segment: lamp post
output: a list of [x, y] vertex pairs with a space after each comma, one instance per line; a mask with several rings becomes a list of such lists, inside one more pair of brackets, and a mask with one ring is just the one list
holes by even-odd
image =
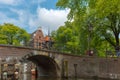
[[88, 34], [89, 32], [88, 37], [88, 53], [89, 55], [93, 55], [93, 51], [91, 51], [91, 35], [93, 28], [92, 24], [89, 22], [88, 23]]

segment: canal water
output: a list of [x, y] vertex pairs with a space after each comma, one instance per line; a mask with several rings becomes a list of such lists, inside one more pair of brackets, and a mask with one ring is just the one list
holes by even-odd
[[45, 77], [41, 77], [37, 79], [33, 76], [29, 76], [29, 77], [24, 75], [23, 78], [17, 80], [111, 80], [109, 79], [99, 79], [96, 77], [92, 78], [94, 79], [86, 78], [66, 78], [68, 79], [64, 78], [55, 78]]
[[73, 78], [66, 79], [60, 78], [62, 79], [58, 78], [54, 79], [56, 78], [42, 78], [40, 79], [36, 79], [39, 80], [99, 80], [97, 79], [79, 79], [81, 78], [77, 79]]
[[[64, 78], [57, 78], [45, 77], [41, 77], [36, 79], [36, 77], [32, 75], [28, 74], [20, 74], [22, 75], [16, 78], [17, 77], [10, 77], [12, 78], [6, 77], [7, 78], [2, 77], [2, 79], [0, 79], [1, 80], [112, 80], [112, 79], [98, 79], [98, 77], [93, 77], [93, 79], [89, 78], [66, 78], [68, 79]], [[116, 80], [114, 78], [113, 80]]]
[[90, 79], [84, 78], [86, 79], [80, 78], [70, 78], [66, 79], [62, 78], [40, 78], [38, 79], [31, 79], [34, 80], [111, 80], [109, 79], [100, 79], [94, 78], [95, 79]]

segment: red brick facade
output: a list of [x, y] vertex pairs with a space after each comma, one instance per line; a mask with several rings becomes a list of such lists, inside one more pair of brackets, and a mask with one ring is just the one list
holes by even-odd
[[34, 32], [32, 33], [30, 42], [30, 46], [35, 48], [42, 49], [46, 49], [50, 46], [48, 46], [50, 41], [51, 41], [51, 40], [50, 36], [45, 36], [45, 38], [41, 28], [39, 28]]

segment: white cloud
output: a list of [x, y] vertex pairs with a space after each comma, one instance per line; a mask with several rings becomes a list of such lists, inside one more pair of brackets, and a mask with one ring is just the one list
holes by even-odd
[[27, 26], [26, 22], [28, 21], [24, 19], [27, 18], [21, 15], [18, 16], [18, 18], [11, 18], [9, 17], [5, 14], [1, 12], [0, 13], [1, 17], [0, 18], [0, 24], [7, 23], [11, 23], [25, 29], [28, 31], [26, 28]]
[[18, 18], [20, 22], [25, 23], [27, 22], [29, 18], [29, 14], [31, 14], [26, 10], [27, 11], [23, 10], [19, 10], [13, 9], [11, 8], [10, 10], [18, 15]]
[[58, 27], [61, 27], [59, 26], [64, 25], [64, 23], [67, 19], [67, 15], [69, 12], [69, 10], [65, 9], [67, 10], [57, 10], [51, 9], [49, 10], [45, 8], [38, 8], [37, 11], [37, 17], [36, 15], [37, 18], [30, 19], [29, 23], [29, 27], [30, 25], [32, 29], [33, 27], [34, 26], [39, 27], [37, 26], [42, 26], [43, 30], [44, 28], [44, 31], [48, 32], [46, 31], [49, 29], [52, 31], [58, 29]]
[[31, 1], [33, 4], [38, 3], [39, 4], [47, 0], [31, 0]]
[[[47, 1], [45, 0], [0, 0], [0, 4], [10, 5], [14, 6], [15, 5], [22, 5], [20, 4], [24, 5], [29, 6], [30, 4], [35, 4], [40, 5], [41, 3]], [[28, 5], [28, 4], [29, 4], [29, 5]]]
[[23, 0], [0, 0], [0, 4], [4, 4], [11, 5], [15, 5], [21, 2]]
[[1, 24], [6, 23], [14, 23], [12, 24], [17, 23], [17, 20], [10, 18], [3, 13], [0, 12], [0, 15], [3, 17], [0, 17], [0, 23], [3, 23]]
[[17, 15], [17, 18], [11, 18], [9, 17], [5, 14], [1, 12], [0, 13], [1, 17], [0, 18], [0, 23], [5, 23], [3, 22], [12, 23], [25, 29], [29, 32], [32, 33], [30, 32], [34, 32], [34, 30], [35, 30], [40, 26], [41, 26], [45, 34], [47, 34], [48, 29], [50, 29], [50, 31], [58, 29], [59, 26], [64, 25], [64, 23], [67, 19], [67, 15], [69, 12], [69, 10], [57, 10], [51, 9], [49, 10], [45, 8], [38, 8], [36, 12], [36, 14], [33, 14], [26, 10], [19, 10], [15, 9], [11, 9], [9, 10]]
[[[1, 4], [0, 9], [1, 9], [0, 12], [0, 24], [3, 24], [4, 22], [8, 23], [12, 23], [25, 29], [29, 32], [34, 32], [34, 30], [36, 30], [40, 25], [45, 33], [46, 31], [47, 33], [48, 29], [52, 30], [50, 31], [58, 29], [59, 26], [64, 25], [64, 23], [67, 19], [67, 15], [69, 12], [69, 10], [60, 10], [48, 9], [39, 7], [41, 4], [43, 2], [48, 0], [0, 0], [0, 6]], [[37, 5], [38, 7], [37, 9], [36, 10]], [[13, 15], [8, 15], [11, 14]], [[11, 6], [8, 6], [9, 5]]]

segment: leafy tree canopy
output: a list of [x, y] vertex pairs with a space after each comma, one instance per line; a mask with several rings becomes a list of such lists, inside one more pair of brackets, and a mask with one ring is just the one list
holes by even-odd
[[23, 29], [22, 29], [19, 27], [9, 23], [5, 23], [2, 25], [0, 25], [0, 44], [4, 44], [15, 45], [27, 45], [28, 39], [29, 41], [30, 35]]
[[[68, 20], [72, 20], [71, 25], [75, 28], [77, 29], [78, 36], [79, 40], [80, 52], [81, 50], [83, 54], [87, 49], [89, 43], [89, 47], [90, 47], [97, 50], [98, 53], [98, 49], [106, 48], [107, 47], [112, 50], [114, 47], [114, 50], [118, 51], [120, 46], [120, 38], [119, 40], [120, 32], [120, 0], [87, 0], [58, 0], [57, 4], [56, 5], [60, 8], [66, 8], [70, 9], [70, 11], [68, 15]], [[105, 46], [108, 45], [109, 43], [109, 46]], [[89, 39], [90, 38], [92, 39]]]
[[78, 39], [77, 34], [74, 28], [74, 31], [72, 25], [71, 27], [72, 23], [68, 22], [66, 22], [64, 26], [61, 26], [58, 30], [53, 32], [52, 35], [53, 38], [55, 42], [55, 46], [54, 44], [55, 49], [63, 52], [72, 53], [74, 52], [74, 54], [77, 54], [79, 48], [78, 47]]

